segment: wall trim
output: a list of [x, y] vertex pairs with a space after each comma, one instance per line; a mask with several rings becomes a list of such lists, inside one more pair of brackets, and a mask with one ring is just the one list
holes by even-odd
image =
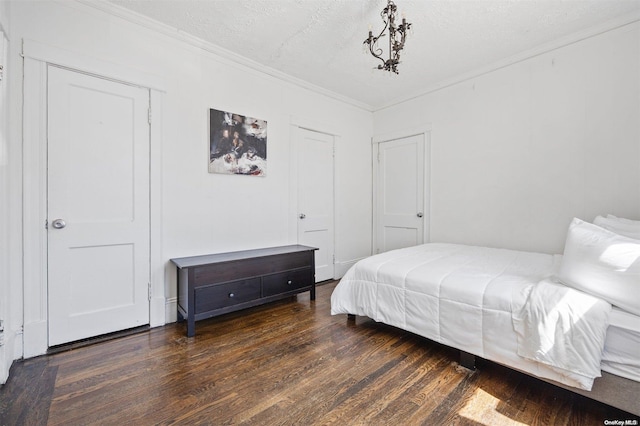
[[0, 113], [4, 114], [4, 117], [0, 117], [0, 121], [5, 128], [5, 138], [0, 139], [0, 166], [7, 166], [8, 162], [8, 141], [9, 137], [8, 124], [9, 98], [8, 93], [9, 78], [8, 77], [12, 70], [9, 70], [9, 50], [10, 48], [9, 41], [0, 24], [0, 56], [0, 65], [4, 66], [2, 80], [0, 83], [0, 96], [4, 96], [4, 104]]
[[47, 237], [45, 226], [46, 216], [46, 148], [46, 111], [46, 63], [26, 57], [24, 61], [23, 106], [23, 157], [22, 161], [23, 197], [22, 223], [23, 253], [23, 294], [29, 296], [23, 298], [24, 309], [23, 326], [23, 357], [28, 358], [47, 353], [47, 283], [46, 279]]
[[335, 267], [335, 275], [334, 279], [341, 279], [346, 273], [349, 269], [359, 261], [364, 259], [367, 257], [362, 257], [360, 258], [338, 262], [336, 262]]
[[4, 328], [0, 333], [0, 385], [6, 382], [13, 360], [13, 349], [15, 341], [12, 317], [9, 308], [11, 304], [10, 297], [10, 258], [11, 246], [9, 234], [10, 213], [9, 211], [10, 199], [9, 186], [8, 149], [7, 145], [9, 137], [9, 93], [8, 89], [9, 81], [7, 77], [8, 72], [8, 56], [9, 45], [0, 21], [0, 63], [4, 68], [4, 74], [0, 84], [0, 198], [1, 202], [0, 211], [0, 217], [2, 221], [0, 225], [0, 318], [3, 322]]
[[[9, 30], [8, 25], [10, 24], [7, 24], [6, 28], [2, 21], [1, 20], [0, 23], [0, 33], [2, 33], [4, 38], [8, 41], [9, 41]], [[5, 9], [5, 11], [10, 13], [9, 11]]]
[[32, 59], [47, 63], [80, 71], [97, 77], [138, 86], [158, 91], [164, 92], [166, 85], [164, 78], [156, 75], [129, 68], [129, 67], [92, 57], [66, 49], [32, 40], [23, 39], [22, 53], [23, 57]]
[[165, 300], [164, 307], [165, 313], [165, 317], [166, 323], [172, 323], [177, 322], [177, 315], [178, 297], [171, 297], [166, 299]]
[[162, 214], [162, 184], [163, 180], [162, 169], [162, 141], [163, 105], [162, 99], [165, 93], [155, 90], [150, 90], [150, 106], [152, 113], [152, 118], [150, 126], [150, 202], [150, 275], [152, 295], [150, 306], [150, 327], [165, 325], [167, 316], [164, 309], [165, 297], [168, 291], [164, 275], [162, 232], [163, 219]]
[[432, 127], [430, 123], [416, 127], [392, 131], [388, 132], [375, 134], [372, 138], [372, 143], [375, 144], [408, 137], [419, 135], [424, 135], [430, 133], [432, 129]]
[[326, 123], [312, 119], [305, 118], [292, 115], [290, 118], [290, 124], [296, 127], [331, 135], [334, 136], [339, 136], [340, 134], [339, 130], [334, 124]]

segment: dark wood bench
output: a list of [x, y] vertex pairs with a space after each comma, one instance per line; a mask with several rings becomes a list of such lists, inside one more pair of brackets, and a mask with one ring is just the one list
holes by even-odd
[[177, 266], [178, 280], [178, 321], [187, 320], [187, 337], [195, 336], [195, 321], [209, 318], [284, 298], [301, 292], [310, 291], [310, 299], [315, 301], [315, 261], [314, 256], [316, 248], [298, 245], [276, 247], [170, 259]]

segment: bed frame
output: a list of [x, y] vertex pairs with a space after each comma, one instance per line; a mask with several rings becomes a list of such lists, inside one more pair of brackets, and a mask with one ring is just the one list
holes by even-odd
[[[500, 364], [506, 367], [578, 394], [628, 412], [635, 415], [640, 416], [640, 383], [623, 377], [614, 375], [603, 371], [601, 377], [594, 380], [592, 390], [588, 391], [568, 386], [555, 381], [538, 377], [531, 374], [505, 364]], [[475, 355], [460, 350], [460, 364], [468, 369], [475, 370]], [[348, 321], [355, 321], [355, 315], [347, 314]]]

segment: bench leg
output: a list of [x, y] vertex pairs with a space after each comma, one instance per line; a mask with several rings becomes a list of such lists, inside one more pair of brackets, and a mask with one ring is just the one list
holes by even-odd
[[191, 337], [195, 336], [195, 320], [193, 316], [194, 315], [188, 315], [187, 322], [187, 337]]
[[470, 370], [474, 370], [476, 369], [475, 364], [475, 356], [472, 354], [462, 351], [460, 351], [460, 365]]

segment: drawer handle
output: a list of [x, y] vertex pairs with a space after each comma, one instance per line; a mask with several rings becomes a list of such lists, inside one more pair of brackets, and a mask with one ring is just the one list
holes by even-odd
[[229, 293], [228, 297], [230, 298], [234, 298], [235, 296], [235, 294], [233, 293]]
[[292, 281], [290, 280], [288, 280], [287, 284], [290, 285], [292, 284]]

